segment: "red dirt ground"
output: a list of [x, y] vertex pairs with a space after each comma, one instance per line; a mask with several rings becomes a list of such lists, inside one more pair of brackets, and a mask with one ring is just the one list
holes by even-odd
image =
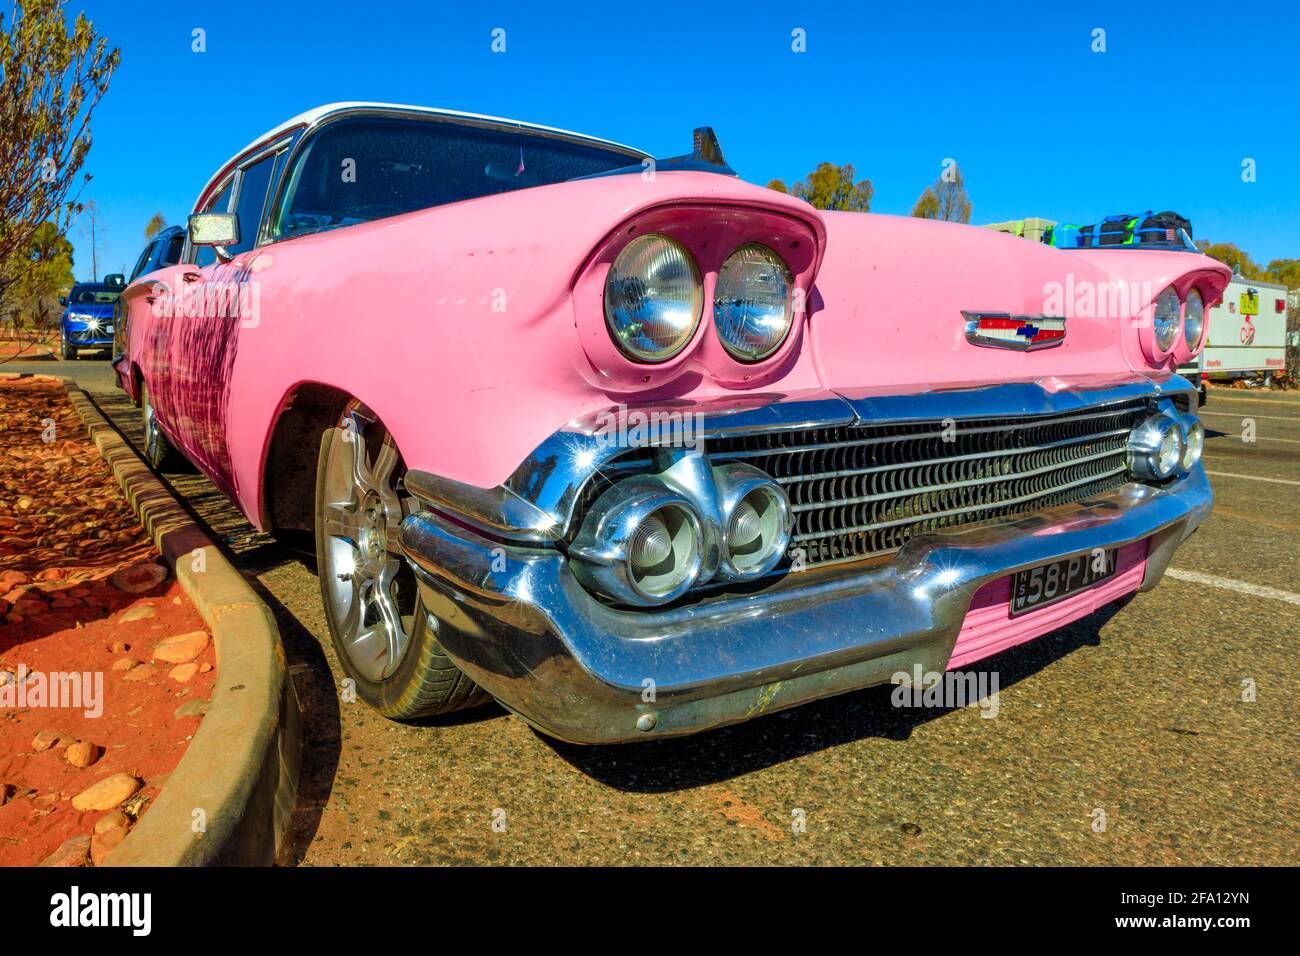
[[[0, 333], [0, 362], [19, 356], [26, 358], [41, 357], [52, 354], [58, 346], [58, 335], [50, 333], [37, 334], [33, 333], [17, 336], [7, 333]], [[4, 370], [4, 366], [0, 364], [0, 370]]]
[[[0, 706], [0, 865], [31, 865], [45, 860], [68, 838], [89, 833], [106, 811], [76, 811], [70, 799], [103, 778], [123, 771], [144, 781], [139, 792], [120, 805], [132, 822], [151, 804], [199, 725], [200, 716], [174, 716], [179, 706], [209, 698], [215, 677], [215, 653], [210, 641], [195, 661], [211, 668], [182, 683], [168, 676], [174, 665], [150, 659], [153, 646], [164, 637], [205, 630], [201, 617], [171, 577], [141, 595], [125, 593], [108, 580], [121, 567], [161, 562], [57, 382], [42, 379], [0, 380], [0, 681], [14, 681], [3, 672], [87, 672], [102, 675], [102, 716], [87, 716], [82, 708]], [[98, 759], [80, 769], [65, 760], [65, 749], [76, 740], [94, 744]], [[53, 731], [65, 739], [38, 753], [32, 742], [43, 731]], [[130, 671], [112, 671], [114, 661], [129, 657], [145, 662]], [[148, 615], [152, 616], [122, 622], [123, 614]]]

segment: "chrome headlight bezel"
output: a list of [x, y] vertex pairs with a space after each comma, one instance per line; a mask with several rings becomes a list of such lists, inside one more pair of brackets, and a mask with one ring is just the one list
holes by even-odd
[[[763, 361], [777, 352], [787, 340], [794, 325], [794, 280], [789, 266], [775, 250], [762, 242], [746, 242], [732, 250], [719, 268], [713, 295], [713, 324], [719, 340], [729, 355], [738, 362], [751, 364]], [[759, 348], [746, 347], [744, 332], [752, 327], [752, 316], [727, 316], [728, 308], [745, 308], [737, 303], [728, 304], [728, 283], [741, 281], [727, 272], [740, 268], [738, 257], [755, 254], [777, 273], [772, 287], [783, 301], [779, 318], [780, 328], [779, 334], [765, 336]]]
[[[663, 233], [646, 233], [630, 241], [617, 253], [604, 280], [604, 311], [606, 327], [615, 346], [624, 356], [637, 363], [658, 364], [669, 361], [681, 353], [694, 340], [702, 318], [704, 302], [704, 289], [699, 265], [685, 244]], [[626, 288], [615, 288], [619, 283], [647, 282], [644, 266], [638, 270], [634, 262], [637, 258], [652, 255], [646, 248], [656, 243], [662, 252], [671, 253], [688, 272], [689, 291], [687, 295], [679, 298], [678, 305], [686, 317], [678, 326], [668, 345], [658, 349], [635, 344], [632, 328], [639, 321], [644, 325], [646, 319], [632, 316], [625, 306]], [[643, 290], [642, 299], [651, 300], [656, 298], [652, 288]]]
[[[699, 516], [693, 502], [656, 479], [638, 476], [625, 479], [607, 490], [596, 500], [569, 549], [570, 561], [576, 575], [591, 589], [617, 602], [632, 606], [649, 607], [670, 603], [684, 595], [698, 580], [703, 566], [705, 542]], [[678, 523], [673, 546], [677, 548], [677, 533], [684, 535], [685, 550], [673, 550], [670, 554], [679, 564], [680, 573], [669, 588], [654, 589], [647, 586], [645, 578], [639, 577], [633, 560], [639, 532], [649, 520], [663, 515]]]
[[1185, 444], [1183, 427], [1180, 421], [1172, 415], [1161, 412], [1150, 416], [1132, 430], [1127, 445], [1127, 459], [1130, 472], [1140, 480], [1153, 481], [1164, 481], [1178, 472], [1182, 461]]
[[[721, 535], [719, 572], [724, 578], [734, 581], [750, 581], [765, 576], [778, 565], [785, 555], [793, 522], [793, 513], [786, 493], [779, 483], [762, 471], [749, 465], [733, 462], [713, 468], [714, 481], [718, 492]], [[760, 544], [755, 554], [737, 554], [737, 543], [732, 540], [736, 532], [737, 520], [742, 508], [752, 508], [759, 522]]]

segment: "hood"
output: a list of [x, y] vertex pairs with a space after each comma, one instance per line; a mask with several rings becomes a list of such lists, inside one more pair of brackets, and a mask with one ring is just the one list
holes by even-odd
[[[1146, 360], [1140, 345], [1141, 329], [1150, 325], [1148, 307], [1167, 285], [1196, 283], [1208, 305], [1220, 295], [1231, 271], [1201, 254], [1126, 248], [1064, 251], [980, 227], [895, 216], [825, 212], [827, 243], [810, 320], [811, 346], [823, 384], [844, 394], [923, 391], [940, 384], [949, 388], [1013, 381], [1081, 380], [1172, 371], [1172, 362], [1156, 368]], [[1018, 316], [1064, 316], [1066, 335], [1059, 346], [1029, 352], [975, 345], [966, 339], [964, 312], [1007, 313]]]

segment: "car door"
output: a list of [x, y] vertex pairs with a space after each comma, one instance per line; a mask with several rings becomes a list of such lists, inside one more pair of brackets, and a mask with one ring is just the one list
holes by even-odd
[[[282, 153], [279, 149], [257, 154], [238, 167], [231, 182], [228, 210], [238, 215], [240, 239], [220, 256], [210, 247], [196, 247], [189, 270], [182, 267], [186, 303], [185, 316], [171, 318], [166, 339], [169, 375], [166, 387], [168, 412], [177, 425], [173, 437], [179, 449], [229, 495], [235, 492], [226, 431], [230, 397], [230, 381], [239, 348], [241, 327], [256, 320], [245, 313], [253, 300], [250, 265], [256, 254], [264, 210]], [[220, 211], [219, 202], [209, 211]]]

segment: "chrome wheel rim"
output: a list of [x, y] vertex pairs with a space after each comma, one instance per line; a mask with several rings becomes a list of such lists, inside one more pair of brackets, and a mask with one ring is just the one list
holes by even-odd
[[323, 538], [321, 574], [341, 645], [356, 673], [371, 681], [383, 680], [395, 671], [409, 647], [416, 602], [415, 581], [402, 556], [398, 540], [400, 522], [409, 509], [409, 499], [398, 493], [401, 482], [398, 452], [378, 422], [361, 408], [348, 412], [339, 433], [331, 443], [325, 465], [322, 514]]
[[142, 401], [144, 422], [146, 453], [151, 463], [157, 461], [158, 453], [158, 441], [160, 434], [155, 415], [146, 388], [142, 395]]

